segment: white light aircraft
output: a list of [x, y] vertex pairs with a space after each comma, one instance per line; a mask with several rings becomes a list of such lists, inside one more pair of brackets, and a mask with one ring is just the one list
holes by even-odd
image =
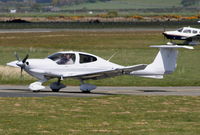
[[193, 45], [198, 45], [200, 40], [200, 29], [189, 27], [184, 27], [177, 30], [173, 31], [167, 31], [163, 32], [163, 34], [167, 39], [174, 40], [182, 40], [186, 41], [182, 44]]
[[72, 78], [77, 79], [81, 81], [80, 90], [83, 92], [89, 92], [97, 87], [96, 86], [88, 83], [84, 83], [85, 80], [93, 79], [94, 80], [123, 75], [130, 75], [150, 78], [161, 79], [163, 78], [163, 75], [172, 73], [176, 67], [176, 62], [178, 50], [176, 49], [181, 48], [192, 49], [194, 48], [189, 46], [167, 45], [156, 45], [150, 47], [158, 48], [160, 49], [157, 55], [152, 63], [148, 65], [146, 64], [142, 64], [130, 66], [124, 66], [116, 64], [104, 59], [94, 55], [88, 53], [72, 51], [61, 52], [55, 53], [43, 59], [28, 59], [28, 55], [21, 61], [16, 53], [17, 60], [7, 63], [8, 66], [19, 67], [21, 68], [21, 74], [24, 69], [28, 73], [39, 80], [29, 85], [29, 89], [33, 91], [39, 91], [45, 88], [42, 84], [47, 81], [54, 78], [58, 78], [58, 81], [49, 85], [53, 92], [57, 92], [66, 86], [60, 82], [66, 78]]

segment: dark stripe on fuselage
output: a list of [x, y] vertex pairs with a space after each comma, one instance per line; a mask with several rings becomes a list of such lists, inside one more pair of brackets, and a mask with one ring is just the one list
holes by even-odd
[[179, 40], [186, 40], [186, 37], [181, 36], [177, 35], [169, 35], [165, 33], [162, 34], [168, 39]]

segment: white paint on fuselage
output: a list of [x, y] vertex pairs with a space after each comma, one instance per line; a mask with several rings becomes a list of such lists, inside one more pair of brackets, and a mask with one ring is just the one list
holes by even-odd
[[[28, 59], [27, 61], [29, 64], [25, 67], [25, 71], [31, 75], [37, 78], [42, 80], [45, 79], [44, 74], [49, 72], [50, 73], [54, 73], [67, 76], [73, 76], [81, 74], [85, 74], [93, 72], [100, 72], [102, 71], [115, 69], [119, 68], [123, 68], [124, 66], [119, 65], [108, 61], [101, 58], [97, 56], [93, 55], [91, 55], [97, 58], [97, 60], [96, 61], [87, 63], [79, 63], [80, 58], [79, 56], [79, 52], [74, 52], [70, 51], [68, 52], [58, 52], [61, 53], [73, 53], [76, 55], [76, 59], [74, 63], [75, 64], [64, 65], [60, 65], [58, 64], [54, 61], [48, 58], [42, 59]], [[85, 53], [84, 54], [90, 55], [92, 54]], [[83, 54], [83, 52], [80, 53]]]
[[200, 34], [200, 29], [189, 27], [184, 27], [177, 30], [173, 31], [165, 31], [164, 34], [172, 36], [180, 36], [182, 40], [186, 39], [187, 38], [195, 36], [199, 34]]

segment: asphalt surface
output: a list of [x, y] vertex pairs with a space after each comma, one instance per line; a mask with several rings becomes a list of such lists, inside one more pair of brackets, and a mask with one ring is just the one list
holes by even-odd
[[[58, 32], [62, 31], [77, 32], [127, 32], [144, 31], [158, 31], [163, 32], [163, 28], [104, 28], [100, 29], [90, 28], [86, 29], [88, 28], [79, 29], [81, 28], [73, 29], [69, 29], [65, 28], [63, 29], [59, 29], [43, 28], [35, 28], [31, 29], [0, 29], [0, 33], [26, 33], [43, 32]], [[170, 30], [172, 29], [167, 29]]]
[[[99, 87], [95, 90], [94, 90], [90, 93], [82, 93], [79, 89], [79, 87], [68, 87], [63, 89], [59, 92], [55, 93], [56, 92], [53, 92], [48, 88], [39, 92], [33, 92], [28, 89], [28, 86], [20, 86], [4, 85], [0, 85], [0, 97], [43, 97], [52, 96], [73, 97], [95, 97], [99, 96], [116, 95], [122, 94], [123, 95], [160, 95], [165, 96], [169, 95], [188, 96], [200, 96], [200, 87]], [[163, 30], [159, 28], [155, 29], [137, 28], [138, 29], [132, 28], [134, 29], [0, 29], [0, 33], [15, 33], [44, 32], [69, 31], [161, 31]]]
[[200, 96], [200, 87], [99, 87], [91, 92], [92, 93], [83, 93], [80, 91], [78, 86], [71, 86], [60, 90], [60, 92], [53, 92], [47, 87], [46, 89], [42, 90], [39, 92], [33, 92], [28, 89], [28, 86], [20, 86], [4, 85], [0, 85], [0, 97], [47, 97], [52, 96], [71, 97], [96, 97], [100, 96], [117, 95], [157, 95], [166, 96], [170, 95], [185, 96]]

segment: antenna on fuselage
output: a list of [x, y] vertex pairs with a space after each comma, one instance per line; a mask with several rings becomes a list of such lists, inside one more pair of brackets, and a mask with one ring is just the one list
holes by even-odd
[[107, 61], [109, 61], [118, 53], [116, 52], [113, 54], [112, 55]]

